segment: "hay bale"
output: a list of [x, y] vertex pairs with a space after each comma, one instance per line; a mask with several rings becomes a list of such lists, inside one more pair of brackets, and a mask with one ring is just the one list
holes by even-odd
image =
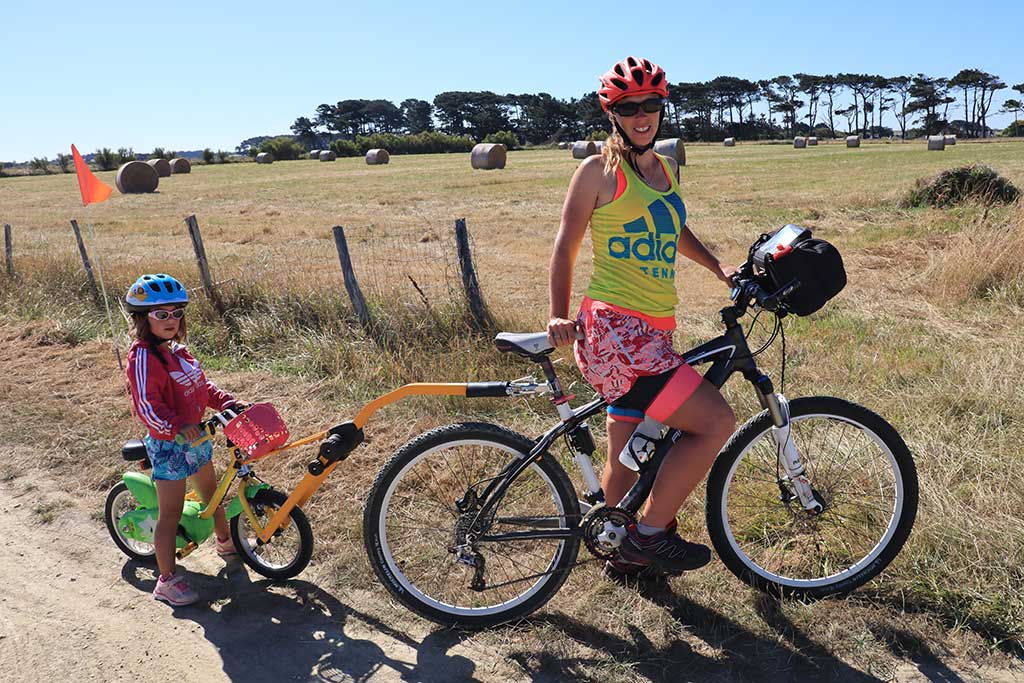
[[572, 156], [576, 159], [584, 159], [590, 156], [597, 154], [597, 145], [592, 141], [575, 141], [572, 146]]
[[603, 150], [604, 142], [605, 141], [596, 141], [595, 144], [596, 148], [596, 152], [597, 154], [601, 154]]
[[157, 170], [146, 162], [138, 161], [131, 161], [122, 165], [117, 172], [115, 182], [119, 191], [126, 194], [131, 193], [148, 193], [156, 190], [159, 183], [159, 176]]
[[275, 159], [272, 154], [264, 152], [257, 154], [255, 159], [256, 163], [263, 164], [269, 164], [273, 163]]
[[561, 141], [562, 142], [558, 142], [557, 146], [559, 150], [564, 150], [568, 148], [568, 144], [567, 142]]
[[187, 158], [175, 158], [169, 161], [172, 174], [189, 174], [191, 170], [191, 165]]
[[945, 145], [949, 146], [951, 145], [955, 145], [957, 140], [956, 135], [944, 135], [944, 141]]
[[171, 175], [171, 169], [170, 164], [166, 159], [160, 158], [155, 158], [147, 161], [146, 163], [152, 167], [157, 171], [158, 177], [167, 177]]
[[685, 149], [683, 141], [679, 138], [673, 138], [655, 142], [654, 151], [659, 154], [673, 158], [677, 161], [680, 166], [685, 166], [686, 160]]
[[506, 158], [507, 150], [504, 144], [496, 143], [481, 143], [474, 146], [471, 152], [471, 166], [475, 169], [503, 169], [506, 164]]
[[368, 165], [380, 165], [389, 163], [389, 152], [385, 149], [377, 148], [375, 149], [371, 149], [367, 151], [365, 158]]
[[729, 138], [725, 138], [723, 142], [724, 146], [729, 147], [734, 147], [736, 143], [735, 138], [733, 137], [727, 137]]
[[319, 152], [318, 158], [322, 162], [331, 162], [335, 161], [337, 157], [336, 153], [330, 150], [323, 150]]
[[321, 150], [316, 149], [309, 151], [309, 155], [308, 159], [315, 160], [319, 159], [319, 155], [321, 151]]
[[818, 144], [818, 138], [814, 136], [812, 136], [807, 138], [807, 145], [810, 146], [817, 146]]
[[794, 149], [802, 149], [806, 148], [807, 144], [807, 139], [804, 137], [798, 137], [800, 136], [794, 138], [793, 145]]
[[846, 141], [846, 146], [849, 148], [856, 148], [860, 147], [861, 139], [859, 135], [853, 135], [851, 136], [847, 136]]
[[941, 135], [937, 135], [935, 136], [928, 136], [927, 143], [927, 149], [930, 151], [943, 151], [945, 148], [945, 137]]

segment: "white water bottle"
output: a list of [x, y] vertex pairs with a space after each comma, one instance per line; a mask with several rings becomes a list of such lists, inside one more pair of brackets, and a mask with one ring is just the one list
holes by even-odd
[[656, 446], [656, 442], [661, 438], [666, 425], [649, 416], [645, 416], [644, 420], [637, 426], [619, 455], [619, 462], [631, 470], [639, 471], [641, 464], [645, 463], [653, 456]]

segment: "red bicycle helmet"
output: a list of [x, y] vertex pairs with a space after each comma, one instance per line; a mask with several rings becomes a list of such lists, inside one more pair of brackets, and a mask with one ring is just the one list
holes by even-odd
[[664, 97], [668, 97], [668, 87], [665, 72], [661, 67], [646, 59], [640, 59], [630, 56], [616, 64], [607, 73], [600, 77], [601, 86], [597, 93], [603, 110], [607, 112], [612, 104], [625, 97], [651, 93]]

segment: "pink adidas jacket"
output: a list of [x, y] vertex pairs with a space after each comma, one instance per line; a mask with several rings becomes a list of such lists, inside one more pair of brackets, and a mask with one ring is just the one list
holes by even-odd
[[[146, 426], [150, 435], [155, 439], [173, 440], [182, 426], [199, 423], [207, 407], [221, 410], [235, 402], [234, 396], [220, 389], [206, 378], [198, 362], [183, 345], [172, 342], [155, 350], [147, 342], [135, 341], [128, 354], [127, 371], [135, 412]], [[160, 353], [167, 365], [153, 354]]]

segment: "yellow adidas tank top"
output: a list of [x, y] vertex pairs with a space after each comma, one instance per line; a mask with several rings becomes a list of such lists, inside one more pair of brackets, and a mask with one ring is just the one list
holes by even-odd
[[626, 186], [613, 201], [594, 210], [590, 222], [593, 247], [593, 276], [586, 292], [588, 297], [655, 317], [673, 316], [678, 298], [674, 281], [678, 237], [686, 221], [686, 209], [678, 191], [678, 184], [664, 156], [657, 155], [671, 184], [667, 192], [659, 192], [642, 181], [627, 162], [620, 165]]

